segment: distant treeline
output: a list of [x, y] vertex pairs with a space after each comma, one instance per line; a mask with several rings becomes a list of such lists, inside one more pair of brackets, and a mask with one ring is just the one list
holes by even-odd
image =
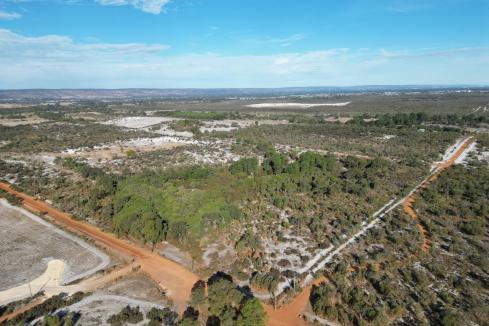
[[419, 112], [417, 113], [405, 113], [387, 114], [372, 116], [367, 115], [357, 116], [348, 122], [349, 124], [365, 125], [369, 124], [377, 126], [384, 126], [388, 127], [393, 126], [410, 126], [426, 124], [437, 124], [463, 126], [471, 126], [483, 123], [489, 123], [489, 116], [484, 116], [471, 114], [467, 115], [453, 114], [439, 114], [431, 115], [424, 112]]
[[219, 112], [209, 111], [205, 112], [197, 111], [157, 111], [153, 114], [157, 116], [173, 117], [186, 119], [201, 120], [219, 120], [232, 119], [236, 119], [243, 118], [239, 112]]

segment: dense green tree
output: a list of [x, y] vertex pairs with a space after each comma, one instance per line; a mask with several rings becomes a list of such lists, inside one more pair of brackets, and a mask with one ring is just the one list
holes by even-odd
[[200, 280], [196, 282], [192, 288], [191, 293], [191, 301], [190, 303], [192, 307], [197, 308], [201, 305], [205, 303], [206, 299], [205, 295], [205, 291], [206, 285], [204, 281]]
[[255, 158], [241, 158], [241, 159], [237, 161], [232, 163], [229, 167], [229, 171], [233, 174], [244, 173], [248, 175], [253, 175], [256, 173], [258, 166], [258, 160]]
[[240, 311], [237, 321], [236, 326], [264, 326], [266, 319], [266, 314], [260, 301], [255, 298], [246, 301]]
[[209, 313], [219, 318], [222, 324], [232, 325], [237, 314], [237, 310], [245, 297], [244, 295], [231, 280], [224, 278], [218, 278], [209, 283], [208, 288], [208, 293]]
[[265, 173], [270, 174], [278, 174], [283, 172], [287, 165], [288, 161], [288, 160], [287, 156], [281, 153], [275, 152], [263, 162], [263, 169]]

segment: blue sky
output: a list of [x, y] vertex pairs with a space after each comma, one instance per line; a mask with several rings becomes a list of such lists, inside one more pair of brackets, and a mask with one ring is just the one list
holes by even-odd
[[337, 86], [379, 84], [489, 84], [489, 0], [248, 0], [0, 0], [0, 88], [110, 88], [143, 87], [165, 88], [180, 87], [274, 87], [297, 86]]

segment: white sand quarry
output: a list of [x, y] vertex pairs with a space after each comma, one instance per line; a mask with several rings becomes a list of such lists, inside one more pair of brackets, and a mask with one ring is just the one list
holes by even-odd
[[246, 107], [255, 108], [301, 108], [305, 109], [310, 108], [326, 106], [333, 107], [341, 107], [349, 105], [352, 102], [339, 102], [337, 103], [261, 103], [246, 105]]

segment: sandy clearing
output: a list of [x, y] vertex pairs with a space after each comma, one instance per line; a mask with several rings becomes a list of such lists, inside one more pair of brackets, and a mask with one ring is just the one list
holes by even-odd
[[[3, 228], [0, 232], [2, 236], [0, 252], [2, 253], [2, 262], [10, 265], [1, 267], [0, 271], [10, 274], [17, 270], [15, 277], [3, 277], [1, 284], [8, 284], [12, 286], [24, 277], [28, 279], [41, 272], [43, 265], [42, 261], [56, 259], [64, 261], [65, 265], [63, 274], [60, 281], [63, 285], [93, 274], [109, 265], [110, 259], [104, 252], [90, 245], [81, 239], [66, 232], [51, 224], [21, 207], [13, 206], [4, 199], [0, 199], [0, 209], [1, 217], [0, 224]], [[18, 257], [11, 257], [10, 251], [14, 251], [13, 255]], [[12, 283], [5, 283], [9, 279]]]
[[255, 108], [305, 108], [303, 109], [318, 107], [326, 106], [335, 107], [340, 107], [349, 105], [352, 102], [340, 102], [338, 103], [284, 103], [262, 103], [252, 104], [246, 105], [246, 107]]
[[21, 119], [8, 119], [6, 118], [0, 119], [0, 125], [11, 127], [22, 125], [26, 125], [37, 124], [42, 123], [48, 121], [48, 120], [37, 117], [27, 117], [29, 118]]
[[[111, 325], [106, 322], [110, 316], [119, 312], [126, 306], [139, 307], [144, 316], [152, 308], [164, 309], [165, 306], [153, 303], [148, 301], [136, 299], [129, 297], [120, 295], [102, 294], [97, 293], [85, 298], [79, 302], [67, 307], [55, 311], [55, 314], [62, 314], [68, 311], [76, 311], [81, 313], [81, 318], [78, 320], [77, 325]], [[146, 318], [138, 325], [146, 325], [148, 321]]]
[[0, 305], [4, 305], [9, 303], [15, 301], [21, 300], [29, 297], [43, 290], [47, 287], [54, 286], [59, 286], [61, 281], [64, 268], [64, 262], [60, 260], [51, 260], [48, 264], [46, 271], [42, 275], [31, 281], [16, 287], [0, 292]]
[[49, 216], [53, 218], [55, 222], [64, 226], [78, 233], [85, 235], [108, 250], [123, 257], [131, 259], [140, 266], [140, 269], [154, 280], [162, 289], [166, 291], [167, 296], [172, 299], [176, 310], [181, 314], [185, 310], [192, 287], [199, 278], [199, 277], [179, 264], [150, 251], [129, 241], [118, 238], [115, 235], [107, 233], [96, 227], [90, 224], [74, 219], [69, 215], [51, 206], [24, 193], [16, 191], [4, 182], [0, 182], [0, 188], [14, 195], [23, 200], [23, 204], [28, 206], [37, 211], [44, 212]]
[[126, 117], [107, 121], [102, 123], [108, 125], [113, 125], [136, 129], [143, 128], [155, 125], [164, 122], [168, 122], [177, 120], [181, 120], [179, 118], [165, 117], [161, 117], [149, 116], [151, 117], [143, 116], [135, 116], [133, 117]]
[[87, 159], [89, 164], [93, 165], [122, 157], [126, 157], [128, 151], [141, 152], [148, 152], [158, 150], [166, 150], [188, 145], [199, 145], [200, 143], [193, 139], [174, 136], [159, 136], [161, 137], [147, 138], [138, 138], [99, 145], [92, 148], [85, 147], [75, 148], [69, 148], [59, 153], [49, 153], [53, 157], [59, 156], [62, 157], [79, 157]]
[[470, 153], [473, 152], [475, 153], [477, 149], [476, 146], [476, 142], [472, 142], [467, 148], [455, 161], [455, 164], [466, 164]]

